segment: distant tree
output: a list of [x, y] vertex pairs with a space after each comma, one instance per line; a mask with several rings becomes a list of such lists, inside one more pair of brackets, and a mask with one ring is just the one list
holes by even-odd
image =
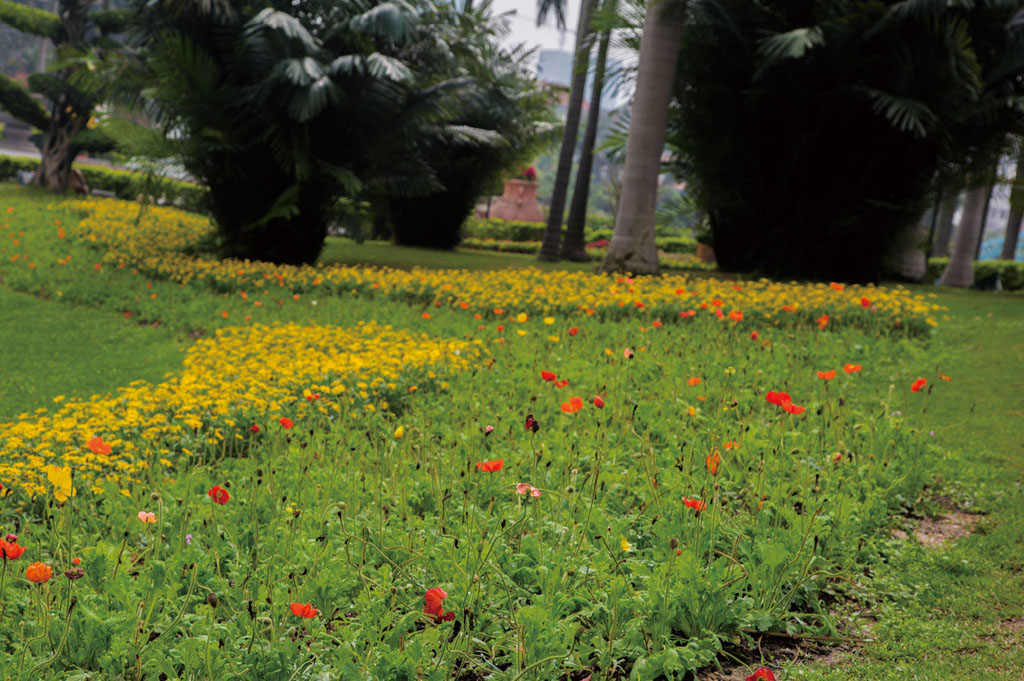
[[[11, 0], [0, 0], [0, 21], [24, 33], [51, 40], [66, 58], [55, 71], [34, 74], [29, 77], [28, 90], [5, 75], [0, 75], [0, 105], [14, 117], [42, 131], [44, 135], [41, 151], [42, 158], [33, 182], [52, 190], [63, 191], [67, 189], [72, 164], [77, 155], [85, 151], [100, 152], [110, 150], [114, 143], [104, 135], [89, 129], [98, 102], [92, 95], [72, 84], [73, 77], [81, 65], [75, 58], [94, 50], [108, 50], [118, 46], [111, 36], [125, 29], [126, 13], [116, 10], [91, 10], [92, 0], [60, 0], [57, 14], [15, 3]], [[41, 94], [50, 105], [45, 108], [30, 93]]]
[[992, 162], [1008, 133], [1024, 121], [1024, 41], [1017, 17], [1019, 2], [936, 3], [920, 1], [822, 0], [799, 4], [773, 0], [693, 0], [693, 19], [684, 39], [672, 134], [693, 166], [700, 204], [708, 210], [716, 255], [722, 268], [777, 276], [870, 281], [878, 279], [886, 255], [903, 230], [917, 221], [939, 185], [947, 196], [959, 189], [949, 178], [975, 176]]
[[1022, 222], [1024, 218], [1024, 145], [1018, 140], [1020, 147], [1016, 161], [1016, 173], [1011, 190], [1009, 214], [1006, 223], [1003, 243], [1000, 258], [1006, 260], [1014, 260]]

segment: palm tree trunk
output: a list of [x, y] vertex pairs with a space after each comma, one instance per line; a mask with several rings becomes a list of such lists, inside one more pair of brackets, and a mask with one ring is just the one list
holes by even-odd
[[966, 200], [949, 263], [940, 280], [940, 285], [947, 286], [970, 287], [974, 282], [973, 266], [979, 235], [983, 221], [985, 208], [991, 187], [987, 185], [972, 189], [967, 192]]
[[1014, 259], [1021, 227], [1021, 223], [1024, 218], [1024, 150], [1023, 148], [1016, 161], [1016, 173], [1010, 196], [1010, 208], [1006, 226], [1000, 260], [1010, 260]]
[[567, 226], [563, 239], [561, 255], [565, 259], [575, 261], [585, 261], [589, 259], [585, 246], [585, 228], [595, 145], [606, 66], [611, 31], [607, 30], [601, 34], [595, 67], [591, 101], [581, 152]]
[[657, 249], [655, 245], [654, 214], [661, 160], [674, 78], [684, 25], [685, 1], [655, 0], [648, 8], [644, 23], [640, 51], [637, 82], [623, 174], [623, 190], [612, 241], [600, 268], [604, 271], [628, 271], [636, 273], [656, 273], [658, 269]]
[[949, 253], [949, 243], [953, 235], [953, 220], [958, 201], [959, 195], [955, 194], [943, 200], [940, 205], [932, 247], [932, 257], [946, 257]]
[[593, 33], [590, 28], [590, 19], [598, 0], [582, 0], [577, 32], [576, 52], [573, 65], [573, 74], [565, 124], [548, 218], [541, 249], [538, 255], [539, 260], [558, 261], [565, 204], [580, 120], [590, 52], [593, 42]]

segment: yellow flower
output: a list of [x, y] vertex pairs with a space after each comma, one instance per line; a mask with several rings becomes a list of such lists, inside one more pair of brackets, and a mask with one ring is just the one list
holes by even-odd
[[549, 325], [553, 325], [556, 321], [554, 317], [552, 317], [548, 316], [543, 319], [544, 324]]
[[520, 323], [524, 323], [528, 321], [528, 317], [529, 318], [527, 314], [523, 312], [520, 312], [516, 317], [516, 321]]
[[623, 552], [628, 552], [632, 551], [632, 546], [627, 539], [624, 538], [620, 540], [620, 545]]
[[394, 432], [394, 438], [399, 439], [403, 437], [405, 433], [404, 425], [399, 425]]
[[62, 503], [76, 494], [72, 486], [72, 473], [70, 467], [58, 467], [54, 465], [48, 465], [43, 468], [49, 481], [53, 486], [53, 493], [54, 497], [58, 503]]

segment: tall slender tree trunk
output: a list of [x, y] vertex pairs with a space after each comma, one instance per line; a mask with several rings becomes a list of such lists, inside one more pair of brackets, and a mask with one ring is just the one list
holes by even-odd
[[590, 22], [597, 0], [582, 0], [577, 32], [576, 52], [573, 65], [573, 75], [565, 125], [547, 223], [541, 248], [537, 259], [548, 261], [558, 261], [564, 212], [569, 180], [579, 127], [590, 53], [593, 43], [593, 32], [590, 27]]
[[595, 66], [590, 109], [584, 136], [567, 226], [563, 239], [561, 255], [564, 259], [576, 261], [585, 261], [589, 259], [585, 246], [585, 229], [596, 138], [600, 114], [600, 109], [611, 31], [607, 29], [601, 36]]
[[644, 23], [640, 51], [637, 82], [623, 174], [623, 189], [612, 240], [600, 269], [604, 271], [628, 271], [636, 273], [657, 273], [658, 260], [655, 242], [654, 217], [661, 160], [674, 79], [684, 25], [685, 0], [655, 0], [648, 8]]
[[946, 257], [949, 253], [949, 243], [953, 235], [953, 220], [958, 201], [959, 195], [955, 194], [944, 199], [939, 206], [935, 232], [932, 247], [932, 257]]
[[950, 257], [950, 261], [940, 280], [940, 285], [947, 286], [968, 287], [974, 284], [973, 263], [983, 220], [985, 208], [991, 187], [984, 185], [967, 191], [966, 201], [957, 231], [954, 245]]
[[1016, 173], [1010, 196], [1010, 207], [1005, 230], [1004, 239], [1000, 259], [1005, 260], [1013, 260], [1015, 255], [1022, 222], [1024, 218], [1024, 150], [1023, 148], [1016, 161]]

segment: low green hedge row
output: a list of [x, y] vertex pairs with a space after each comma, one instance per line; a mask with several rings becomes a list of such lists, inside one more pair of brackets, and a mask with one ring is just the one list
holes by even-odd
[[[463, 244], [468, 240], [478, 241], [485, 240], [526, 243], [543, 241], [545, 227], [544, 223], [509, 221], [493, 218], [488, 219], [468, 218], [463, 226]], [[655, 238], [658, 247], [665, 252], [674, 253], [687, 253], [692, 254], [696, 252], [697, 242], [691, 238], [675, 236], [660, 236]], [[588, 219], [588, 227], [585, 234], [586, 243], [591, 243], [603, 239], [611, 241], [614, 229], [604, 226], [611, 219], [599, 217]], [[513, 252], [533, 252], [519, 250]]]
[[[120, 199], [135, 200], [140, 194], [147, 193], [154, 194], [151, 188], [146, 187], [145, 179], [141, 174], [130, 171], [80, 164], [74, 166], [81, 171], [90, 189], [99, 189], [112, 192]], [[186, 210], [201, 212], [207, 189], [203, 186], [181, 181], [164, 179], [159, 182], [159, 194], [170, 203]], [[12, 178], [21, 170], [36, 171], [40, 160], [27, 157], [0, 155], [0, 178]]]
[[[504, 239], [490, 239], [464, 238], [460, 245], [467, 248], [505, 252], [534, 254], [539, 251], [542, 242], [538, 240], [532, 240], [516, 241]], [[679, 237], [655, 237], [656, 245], [660, 251], [667, 253], [693, 255], [696, 251], [696, 242], [690, 239]], [[588, 238], [587, 242], [592, 243], [604, 239], [610, 242], [611, 238], [610, 230], [602, 230], [593, 238]], [[606, 235], [600, 232], [608, 232]]]
[[[1024, 262], [1009, 260], [982, 260], [973, 263], [976, 286], [988, 286], [994, 283], [996, 276], [1004, 290], [1019, 290], [1024, 289]], [[927, 279], [930, 283], [940, 279], [949, 262], [949, 258], [932, 258], [928, 260]]]

